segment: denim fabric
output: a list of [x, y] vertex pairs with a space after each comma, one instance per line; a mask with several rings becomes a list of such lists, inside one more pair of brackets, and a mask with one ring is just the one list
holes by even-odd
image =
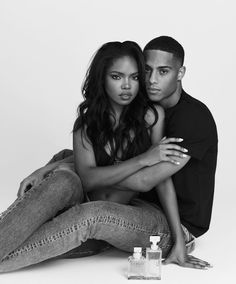
[[[74, 172], [60, 170], [52, 173], [38, 186], [29, 190], [23, 197], [19, 198], [4, 212], [0, 218], [0, 272], [8, 272], [52, 258], [62, 255], [78, 247], [88, 239], [102, 240], [122, 250], [129, 252], [133, 251], [134, 246], [148, 247], [150, 245], [149, 240], [150, 235], [161, 235], [161, 240], [160, 245], [163, 251], [163, 256], [166, 256], [172, 245], [171, 237], [167, 221], [160, 208], [140, 199], [134, 199], [129, 206], [107, 201], [96, 201], [79, 204], [83, 199], [83, 195], [79, 179]], [[58, 215], [60, 209], [62, 213]]]
[[131, 252], [134, 246], [140, 246], [144, 247], [149, 246], [149, 235], [158, 234], [161, 236], [161, 246], [165, 255], [170, 248], [170, 236], [168, 226], [165, 218], [162, 213], [158, 214], [156, 208], [140, 200], [134, 200], [132, 205], [123, 205], [111, 202], [101, 201], [90, 202], [74, 206], [56, 217], [52, 220], [44, 224], [23, 243], [20, 247], [4, 257], [0, 265], [0, 271], [4, 272], [18, 269], [22, 267], [37, 263], [64, 253], [78, 246], [89, 238], [97, 239], [101, 239], [122, 250]]
[[[93, 240], [88, 240], [80, 246], [60, 256], [57, 257], [60, 258], [74, 258], [82, 256], [91, 255], [97, 253], [95, 252], [99, 252], [98, 248], [100, 247], [100, 250], [103, 251], [103, 250], [108, 248], [108, 243], [102, 243], [101, 241], [100, 245], [97, 241]], [[187, 251], [187, 253], [191, 253], [194, 250], [195, 246], [195, 239], [193, 235], [188, 231], [186, 227], [182, 225], [182, 227], [185, 239]], [[73, 150], [69, 149], [64, 149], [57, 153], [56, 153], [48, 163], [49, 164], [63, 159], [73, 155]], [[84, 195], [85, 201], [90, 201], [89, 200], [86, 194], [85, 197]], [[153, 206], [157, 207], [159, 213], [160, 209], [156, 204], [153, 204]], [[86, 252], [86, 247], [87, 249], [87, 255]]]

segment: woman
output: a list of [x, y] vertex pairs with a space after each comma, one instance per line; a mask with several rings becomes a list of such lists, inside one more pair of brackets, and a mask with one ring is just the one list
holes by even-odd
[[[3, 213], [0, 222], [0, 271], [4, 272], [13, 270], [60, 255], [78, 246], [89, 238], [102, 239], [117, 247], [128, 251], [132, 250], [134, 243], [145, 246], [148, 242], [149, 234], [160, 233], [163, 238], [162, 244], [167, 253], [169, 248], [170, 236], [166, 238], [168, 227], [164, 218], [157, 226], [154, 212], [156, 208], [137, 198], [139, 191], [130, 191], [120, 187], [119, 183], [141, 169], [155, 164], [161, 161], [177, 162], [167, 155], [182, 156], [183, 149], [177, 145], [168, 143], [181, 141], [177, 138], [163, 139], [160, 144], [153, 145], [161, 140], [162, 135], [164, 114], [160, 107], [154, 107], [151, 102], [147, 99], [144, 80], [144, 59], [140, 48], [135, 42], [112, 42], [104, 45], [99, 49], [94, 58], [87, 73], [83, 88], [84, 101], [79, 107], [79, 115], [73, 128], [74, 161], [76, 173], [62, 165], [56, 168], [57, 163], [48, 166], [40, 170], [41, 180], [39, 184], [34, 177], [29, 185], [34, 185], [25, 193], [19, 192], [19, 197], [7, 211]], [[130, 223], [124, 220], [144, 213], [151, 227], [141, 231], [142, 224]], [[129, 231], [135, 232], [134, 239], [129, 239]], [[61, 210], [65, 211], [49, 222]], [[114, 232], [121, 226], [124, 231]], [[145, 233], [145, 238], [138, 234]], [[112, 231], [110, 226], [115, 226]], [[21, 188], [27, 188], [26, 184]], [[119, 233], [121, 238], [117, 238]]]

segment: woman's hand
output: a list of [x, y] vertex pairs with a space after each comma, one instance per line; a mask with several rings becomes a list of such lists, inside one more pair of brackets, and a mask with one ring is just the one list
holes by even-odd
[[179, 164], [179, 161], [174, 159], [173, 156], [184, 158], [188, 155], [184, 154], [188, 152], [188, 150], [176, 144], [172, 144], [172, 143], [181, 142], [184, 140], [181, 138], [168, 138], [164, 137], [158, 144], [154, 145], [147, 151], [143, 154], [144, 156], [144, 163], [148, 166], [152, 166], [162, 161], [165, 161], [170, 162], [177, 165]]
[[165, 260], [164, 259], [163, 264], [168, 264], [173, 263], [183, 267], [199, 269], [206, 269], [212, 267], [208, 262], [204, 261], [186, 253], [186, 247], [184, 242], [180, 242], [175, 244], [174, 244], [169, 254]]
[[49, 172], [46, 166], [35, 171], [27, 177], [20, 183], [20, 187], [18, 191], [17, 196], [20, 197], [24, 195], [28, 190], [34, 186], [38, 185], [44, 178], [47, 173], [48, 175], [48, 171]]

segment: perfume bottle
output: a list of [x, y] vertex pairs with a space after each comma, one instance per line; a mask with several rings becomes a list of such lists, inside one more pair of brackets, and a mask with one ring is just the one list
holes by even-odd
[[142, 255], [142, 248], [140, 247], [134, 247], [134, 250], [133, 255], [128, 258], [128, 279], [145, 279], [145, 259]]
[[160, 241], [160, 236], [150, 236], [151, 247], [146, 249], [146, 275], [145, 279], [152, 280], [160, 280], [161, 278], [161, 269], [162, 253], [161, 249], [158, 245], [158, 244]]

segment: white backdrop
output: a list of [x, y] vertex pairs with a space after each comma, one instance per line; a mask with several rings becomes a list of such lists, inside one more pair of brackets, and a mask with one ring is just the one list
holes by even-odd
[[[152, 38], [162, 35], [169, 35], [177, 39], [185, 48], [187, 73], [183, 81], [184, 89], [193, 96], [207, 104], [214, 116], [218, 127], [219, 139], [219, 155], [216, 180], [216, 190], [211, 231], [206, 235], [207, 247], [214, 242], [211, 253], [222, 246], [216, 243], [224, 240], [227, 232], [226, 248], [231, 238], [235, 237], [235, 230], [231, 223], [235, 214], [235, 182], [233, 178], [235, 167], [235, 155], [234, 151], [235, 135], [233, 114], [235, 109], [235, 68], [236, 64], [235, 53], [236, 48], [235, 29], [235, 1], [225, 0], [192, 1], [126, 0], [113, 1], [105, 0], [48, 0], [34, 1], [0, 0], [0, 132], [1, 136], [0, 143], [1, 154], [0, 163], [1, 178], [0, 183], [0, 212], [15, 198], [20, 181], [35, 169], [47, 162], [54, 153], [64, 148], [71, 148], [72, 142], [71, 129], [76, 116], [76, 108], [82, 99], [80, 89], [91, 56], [104, 42], [116, 40], [135, 40], [143, 47]], [[229, 278], [233, 271], [227, 266]]]

